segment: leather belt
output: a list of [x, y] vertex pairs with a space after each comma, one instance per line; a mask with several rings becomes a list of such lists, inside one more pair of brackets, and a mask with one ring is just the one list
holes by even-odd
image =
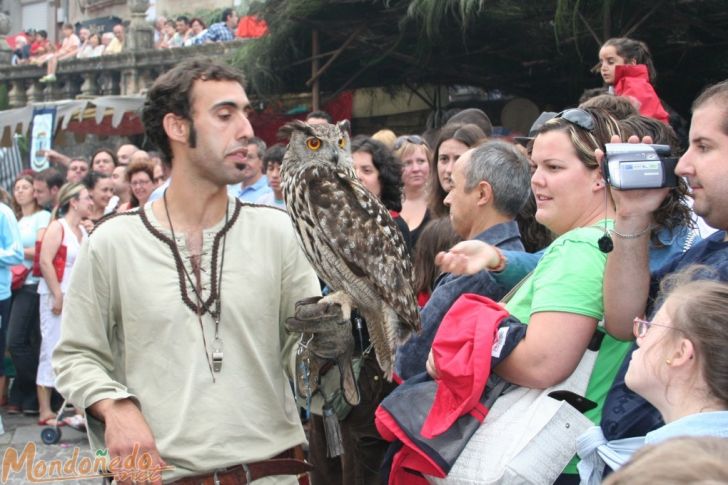
[[246, 464], [237, 465], [205, 474], [181, 478], [170, 483], [170, 485], [245, 485], [264, 477], [279, 475], [296, 475], [300, 483], [308, 483], [307, 473], [314, 467], [298, 457], [303, 458], [303, 450], [298, 446], [270, 459]]

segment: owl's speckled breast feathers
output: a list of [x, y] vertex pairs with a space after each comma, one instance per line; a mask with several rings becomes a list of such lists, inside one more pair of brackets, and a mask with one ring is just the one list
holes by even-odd
[[283, 193], [287, 208], [306, 255], [320, 277], [335, 291], [347, 294], [366, 320], [369, 333], [379, 363], [387, 376], [391, 377], [396, 346], [406, 340], [410, 333], [419, 329], [419, 317], [416, 299], [412, 286], [412, 269], [403, 238], [387, 209], [358, 180], [353, 169], [349, 147], [348, 122], [341, 122], [336, 125], [309, 125], [302, 122], [294, 122], [285, 127], [292, 133], [281, 171]]

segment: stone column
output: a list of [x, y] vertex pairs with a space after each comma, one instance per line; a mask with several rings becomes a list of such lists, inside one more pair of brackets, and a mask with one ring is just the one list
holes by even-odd
[[23, 80], [13, 80], [11, 84], [12, 87], [8, 94], [8, 101], [10, 108], [17, 108], [24, 107], [27, 102], [26, 89]]
[[102, 71], [98, 76], [98, 82], [100, 89], [100, 94], [105, 95], [116, 95], [120, 94], [120, 81], [119, 83], [120, 73], [117, 71], [106, 70], [108, 71]]
[[54, 101], [62, 99], [61, 90], [59, 83], [47, 83], [45, 89], [43, 89], [43, 101], [48, 102]]
[[61, 99], [74, 99], [80, 91], [78, 77], [74, 74], [67, 74], [62, 78], [63, 84], [60, 90]]
[[10, 31], [11, 26], [9, 17], [4, 13], [0, 12], [0, 65], [10, 65], [11, 63], [13, 53], [7, 44], [6, 40], [6, 36]]
[[130, 51], [135, 51], [153, 49], [154, 45], [154, 30], [152, 25], [146, 21], [146, 12], [150, 3], [146, 0], [128, 0], [127, 4], [131, 12], [131, 21], [127, 33], [126, 44]]
[[82, 95], [87, 96], [95, 96], [98, 92], [97, 83], [96, 85], [97, 76], [95, 72], [84, 72], [83, 75], [84, 80], [81, 86], [80, 91]]
[[43, 88], [42, 84], [38, 82], [38, 78], [30, 80], [30, 85], [26, 92], [26, 98], [29, 103], [40, 102], [44, 100]]
[[130, 95], [143, 93], [150, 88], [156, 78], [151, 71], [151, 69], [141, 68], [133, 68], [122, 71], [122, 74], [120, 86], [122, 95]]

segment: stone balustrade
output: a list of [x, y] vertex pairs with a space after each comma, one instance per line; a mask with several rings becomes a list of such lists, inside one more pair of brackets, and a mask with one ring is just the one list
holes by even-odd
[[6, 86], [10, 108], [22, 107], [30, 103], [106, 95], [127, 95], [138, 94], [149, 88], [157, 76], [184, 60], [197, 56], [209, 57], [221, 59], [226, 57], [244, 44], [247, 40], [237, 40], [232, 42], [208, 44], [200, 46], [161, 50], [145, 49], [87, 59], [75, 59], [60, 61], [56, 72], [57, 82], [41, 84], [38, 80], [47, 73], [45, 67], [30, 65], [0, 65], [0, 82]]

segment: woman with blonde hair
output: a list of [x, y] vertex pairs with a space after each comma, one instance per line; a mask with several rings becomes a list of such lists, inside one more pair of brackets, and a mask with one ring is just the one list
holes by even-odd
[[[63, 305], [63, 298], [68, 288], [73, 267], [81, 245], [89, 237], [81, 221], [89, 217], [93, 207], [93, 202], [85, 186], [80, 183], [64, 184], [58, 195], [58, 206], [54, 209], [50, 223], [43, 236], [39, 261], [43, 279], [39, 282], [38, 291], [40, 298], [41, 346], [36, 383], [37, 387], [40, 414], [38, 425], [55, 425], [55, 415], [51, 407], [51, 390], [55, 385], [55, 376], [51, 364], [51, 356], [60, 336], [60, 328]], [[53, 262], [62, 246], [65, 248], [65, 261], [60, 276]]]
[[403, 185], [402, 208], [400, 215], [408, 227], [410, 236], [410, 245], [414, 248], [423, 229], [431, 219], [430, 212], [428, 208], [433, 155], [431, 150], [424, 139], [418, 135], [405, 135], [396, 139], [394, 143], [394, 154], [402, 163], [402, 179]]
[[397, 138], [396, 134], [391, 130], [385, 128], [378, 131], [373, 134], [371, 138], [384, 144], [389, 150], [394, 150], [394, 145]]

